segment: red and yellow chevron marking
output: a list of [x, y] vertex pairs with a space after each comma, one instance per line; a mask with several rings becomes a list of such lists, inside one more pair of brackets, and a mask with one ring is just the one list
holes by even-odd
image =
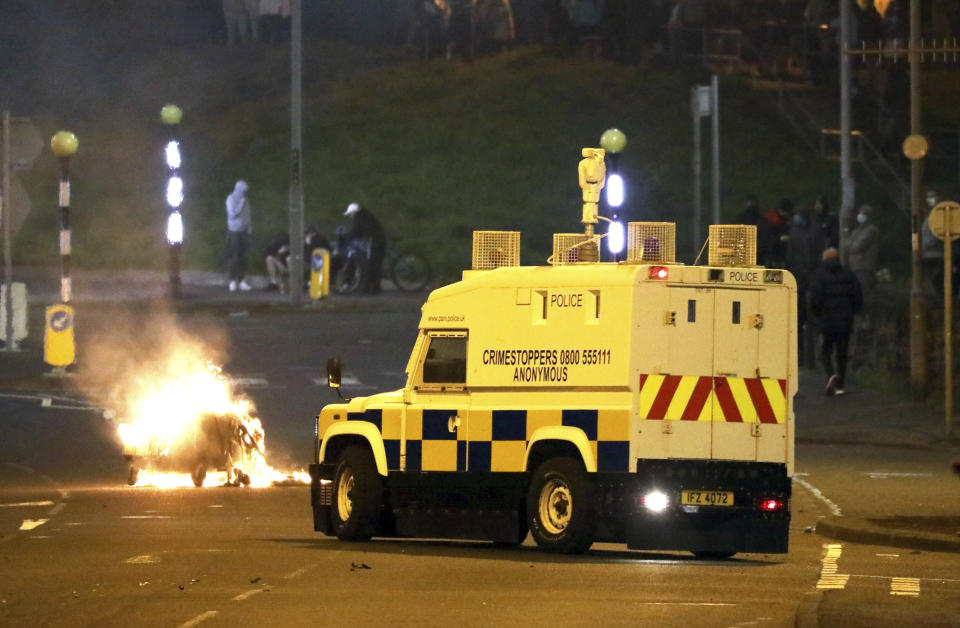
[[784, 423], [786, 419], [786, 379], [748, 378], [641, 374], [639, 385], [639, 414], [642, 419], [656, 420], [709, 421], [755, 423]]

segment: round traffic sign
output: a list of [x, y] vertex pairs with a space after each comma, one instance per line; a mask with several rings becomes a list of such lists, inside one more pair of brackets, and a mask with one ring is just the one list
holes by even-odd
[[908, 159], [913, 160], [923, 159], [929, 150], [929, 142], [925, 136], [917, 134], [913, 134], [904, 139], [902, 146], [903, 153]]
[[951, 241], [960, 238], [960, 203], [949, 201], [942, 201], [934, 206], [931, 210], [928, 218], [931, 231], [940, 239], [945, 239], [949, 230], [949, 237]]

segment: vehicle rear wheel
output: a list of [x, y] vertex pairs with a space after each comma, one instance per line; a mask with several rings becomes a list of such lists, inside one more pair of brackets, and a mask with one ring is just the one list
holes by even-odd
[[368, 449], [355, 445], [351, 445], [345, 449], [339, 459], [334, 477], [334, 502], [331, 511], [331, 521], [334, 532], [341, 540], [352, 541], [368, 540], [375, 531], [382, 499], [382, 480], [377, 470], [372, 456]]
[[528, 492], [527, 503], [527, 519], [530, 531], [538, 546], [551, 551], [570, 554], [584, 552], [592, 545], [595, 525], [594, 494], [592, 483], [581, 462], [569, 457], [556, 457], [543, 462], [535, 472]]
[[695, 557], [708, 560], [721, 560], [729, 558], [735, 555], [736, 552], [708, 551], [694, 551], [693, 553]]

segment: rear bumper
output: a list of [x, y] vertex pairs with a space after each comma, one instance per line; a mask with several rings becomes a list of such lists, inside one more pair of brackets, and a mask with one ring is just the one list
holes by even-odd
[[[788, 548], [791, 484], [783, 464], [727, 461], [676, 460], [639, 460], [634, 488], [625, 494], [626, 540], [630, 549], [731, 553], [744, 552], [767, 553], [786, 553]], [[733, 506], [685, 506], [680, 503], [683, 490], [714, 491], [729, 491], [735, 493]], [[642, 505], [641, 496], [655, 490], [665, 493], [670, 501], [663, 512], [652, 512]], [[760, 510], [758, 500], [770, 498], [780, 500], [785, 504], [782, 509], [770, 512]]]

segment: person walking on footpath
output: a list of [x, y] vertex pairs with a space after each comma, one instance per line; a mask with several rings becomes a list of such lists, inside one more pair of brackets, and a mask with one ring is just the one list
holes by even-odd
[[228, 235], [229, 259], [229, 291], [234, 292], [238, 290], [245, 291], [251, 290], [251, 286], [245, 281], [246, 259], [250, 236], [252, 232], [251, 211], [249, 202], [246, 196], [248, 187], [246, 181], [238, 180], [233, 191], [226, 199], [226, 208]]
[[825, 393], [829, 396], [844, 394], [849, 341], [853, 326], [854, 315], [861, 310], [863, 301], [860, 285], [855, 274], [841, 266], [837, 249], [831, 247], [824, 250], [821, 263], [815, 273], [809, 291], [811, 312], [818, 318], [822, 338], [821, 361], [827, 375]]
[[857, 276], [865, 302], [871, 302], [876, 285], [877, 258], [879, 249], [879, 229], [871, 220], [873, 211], [872, 207], [866, 204], [861, 206], [856, 217], [857, 223], [850, 234], [848, 246], [849, 250], [849, 268]]

